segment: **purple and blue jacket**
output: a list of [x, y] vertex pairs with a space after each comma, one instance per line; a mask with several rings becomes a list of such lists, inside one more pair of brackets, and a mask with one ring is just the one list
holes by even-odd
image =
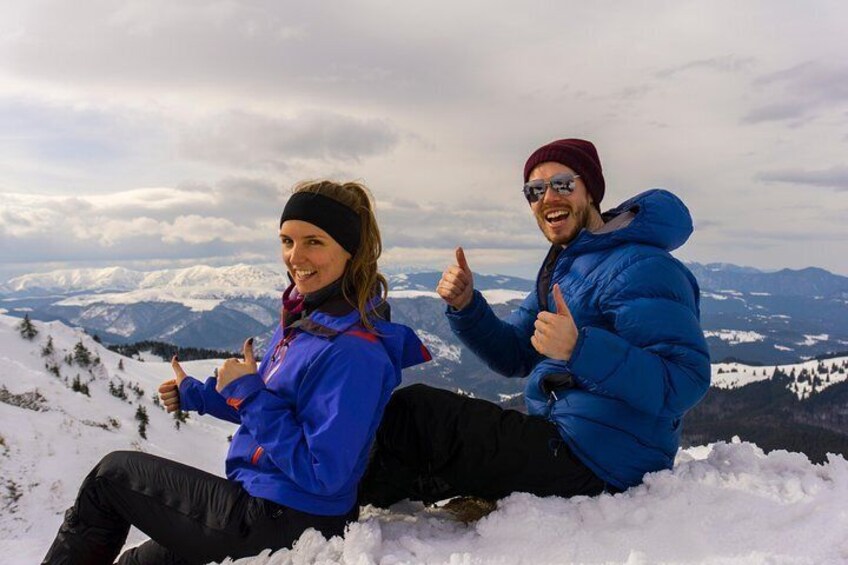
[[318, 309], [284, 330], [278, 327], [256, 373], [244, 376], [230, 383], [219, 394], [215, 389], [217, 381], [213, 376], [204, 383], [190, 377], [184, 379], [179, 387], [181, 408], [215, 416], [240, 425], [232, 440], [226, 461], [226, 474], [229, 479], [240, 483], [248, 493], [305, 512], [321, 515], [343, 515], [356, 504], [358, 483], [366, 468], [369, 451], [385, 407], [394, 388], [401, 382], [401, 369], [430, 360], [430, 354], [409, 327], [380, 320], [375, 320], [376, 333], [370, 333], [361, 326], [357, 309], [338, 317]]

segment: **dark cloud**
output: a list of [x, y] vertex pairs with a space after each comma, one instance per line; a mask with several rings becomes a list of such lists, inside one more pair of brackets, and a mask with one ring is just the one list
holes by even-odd
[[309, 112], [293, 118], [277, 118], [250, 113], [233, 111], [202, 124], [189, 128], [181, 134], [179, 145], [182, 154], [189, 158], [213, 163], [243, 167], [262, 167], [285, 171], [293, 161], [304, 159], [333, 160], [357, 160], [389, 151], [398, 143], [399, 134], [388, 122], [378, 119], [365, 119], [328, 112]]
[[780, 170], [765, 172], [761, 172], [756, 175], [757, 180], [768, 182], [774, 182], [807, 185], [834, 188], [840, 191], [848, 191], [848, 167], [842, 166], [835, 166], [829, 169], [813, 171], [793, 170]]

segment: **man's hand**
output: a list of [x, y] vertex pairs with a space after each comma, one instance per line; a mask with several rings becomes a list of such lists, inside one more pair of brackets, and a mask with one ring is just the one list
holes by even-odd
[[225, 360], [222, 366], [218, 369], [216, 389], [219, 393], [230, 383], [244, 376], [257, 372], [257, 365], [253, 351], [253, 338], [249, 338], [244, 342], [243, 349], [244, 360], [233, 358]]
[[556, 305], [556, 314], [545, 311], [539, 313], [535, 325], [535, 331], [531, 339], [531, 343], [538, 352], [548, 358], [565, 361], [569, 360], [571, 356], [578, 337], [578, 330], [560, 290], [559, 284], [554, 284], [553, 294]]
[[436, 290], [440, 297], [448, 304], [457, 310], [461, 310], [469, 305], [473, 297], [473, 275], [465, 257], [462, 247], [456, 247], [456, 264], [448, 267], [444, 272], [441, 279], [438, 284]]

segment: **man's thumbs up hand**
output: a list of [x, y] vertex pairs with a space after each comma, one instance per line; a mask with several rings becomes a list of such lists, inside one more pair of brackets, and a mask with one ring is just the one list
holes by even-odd
[[535, 325], [535, 331], [531, 339], [531, 344], [541, 354], [549, 358], [566, 361], [570, 359], [578, 336], [578, 331], [573, 318], [561, 292], [559, 285], [555, 284], [553, 290], [553, 295], [556, 306], [556, 313], [544, 311], [539, 313]]
[[436, 290], [440, 297], [451, 306], [457, 310], [461, 310], [469, 305], [473, 297], [473, 275], [464, 253], [462, 247], [457, 247], [455, 252], [456, 256], [456, 263], [448, 267], [444, 272], [441, 279], [438, 284]]

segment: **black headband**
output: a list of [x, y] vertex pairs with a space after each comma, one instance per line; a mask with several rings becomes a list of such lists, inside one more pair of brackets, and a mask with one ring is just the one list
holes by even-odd
[[310, 223], [320, 228], [326, 232], [347, 251], [353, 256], [359, 248], [360, 239], [361, 220], [355, 211], [334, 199], [318, 193], [298, 192], [291, 196], [286, 204], [280, 220], [280, 228], [286, 220], [298, 220]]

